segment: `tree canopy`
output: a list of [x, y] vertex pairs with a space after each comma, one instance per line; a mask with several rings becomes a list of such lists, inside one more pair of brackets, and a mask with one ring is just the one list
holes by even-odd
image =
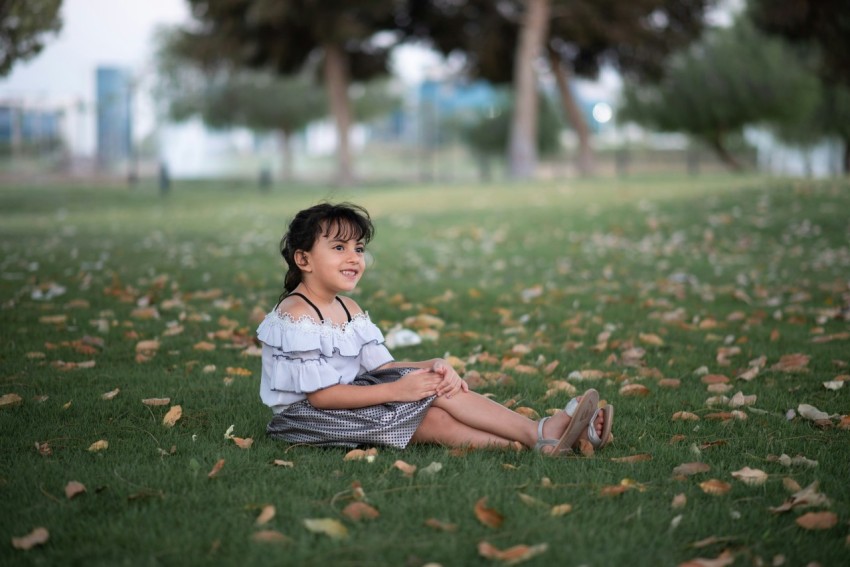
[[8, 75], [16, 62], [26, 60], [38, 54], [43, 48], [49, 36], [57, 34], [61, 30], [62, 21], [59, 13], [63, 0], [3, 0], [0, 4], [0, 77]]

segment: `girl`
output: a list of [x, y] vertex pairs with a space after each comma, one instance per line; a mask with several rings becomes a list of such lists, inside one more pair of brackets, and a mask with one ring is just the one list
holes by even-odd
[[260, 397], [276, 413], [266, 429], [269, 436], [294, 443], [353, 447], [364, 444], [404, 448], [410, 443], [439, 443], [450, 446], [504, 447], [519, 443], [540, 452], [556, 455], [568, 454], [582, 437], [598, 448], [610, 443], [613, 408], [609, 405], [598, 411], [598, 393], [592, 389], [569, 403], [565, 410], [536, 422], [472, 391], [445, 360], [435, 359], [419, 362], [397, 362], [384, 345], [383, 334], [354, 300], [338, 294], [353, 291], [365, 271], [365, 247], [375, 232], [368, 212], [360, 206], [346, 204], [320, 204], [297, 213], [281, 242], [280, 252], [288, 266], [283, 293], [276, 307], [266, 316], [256, 332], [263, 345]]

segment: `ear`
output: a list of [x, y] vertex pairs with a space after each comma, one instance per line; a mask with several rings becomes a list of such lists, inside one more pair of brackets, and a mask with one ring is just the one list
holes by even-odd
[[302, 250], [296, 250], [294, 254], [294, 259], [297, 266], [303, 271], [307, 272], [311, 271], [309, 259], [309, 255], [306, 251]]

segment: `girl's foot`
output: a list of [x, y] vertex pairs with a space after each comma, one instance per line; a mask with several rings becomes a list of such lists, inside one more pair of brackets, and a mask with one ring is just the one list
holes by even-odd
[[604, 431], [605, 423], [604, 418], [597, 410], [598, 394], [594, 389], [590, 389], [582, 396], [571, 400], [564, 411], [558, 412], [551, 417], [543, 418], [538, 422], [537, 439], [534, 449], [545, 454], [559, 454], [571, 452], [572, 448], [576, 446], [580, 439], [598, 440], [599, 436], [596, 432], [596, 427], [600, 426], [599, 435]]

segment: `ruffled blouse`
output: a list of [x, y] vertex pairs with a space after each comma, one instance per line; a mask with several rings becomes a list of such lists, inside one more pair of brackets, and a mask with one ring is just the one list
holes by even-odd
[[295, 319], [287, 314], [280, 315], [277, 310], [272, 310], [257, 328], [257, 335], [262, 344], [262, 369], [260, 396], [263, 402], [278, 413], [291, 404], [304, 399], [308, 393], [339, 384], [350, 384], [358, 375], [375, 369], [394, 360], [384, 343], [384, 336], [366, 313], [358, 313], [348, 323], [337, 325], [327, 321], [319, 323], [308, 314]]

